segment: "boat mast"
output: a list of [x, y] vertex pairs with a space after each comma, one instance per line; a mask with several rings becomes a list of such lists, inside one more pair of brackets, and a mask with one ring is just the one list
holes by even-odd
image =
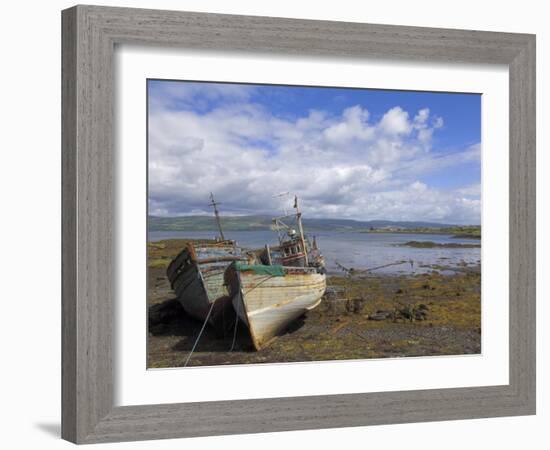
[[[286, 225], [281, 221], [279, 220], [288, 217], [288, 213], [286, 207], [283, 207], [283, 216], [280, 218], [275, 217], [272, 221], [277, 233], [279, 244], [281, 245], [283, 241], [283, 237], [281, 235], [281, 224], [286, 227]], [[287, 191], [288, 192], [282, 192], [278, 194], [272, 196], [272, 198], [279, 198], [288, 196], [291, 193]]]
[[210, 194], [211, 201], [212, 202], [208, 205], [213, 207], [214, 209], [215, 217], [217, 224], [221, 240], [225, 240], [225, 239], [222, 228], [218, 210], [217, 207], [220, 203], [217, 203], [214, 198], [212, 191]]
[[303, 229], [301, 218], [301, 213], [299, 210], [298, 202], [298, 198], [299, 197], [295, 196], [294, 205], [295, 210], [296, 208], [296, 214], [302, 247], [304, 254], [305, 262], [305, 266], [308, 266], [308, 257], [307, 248], [305, 242], [304, 234]]

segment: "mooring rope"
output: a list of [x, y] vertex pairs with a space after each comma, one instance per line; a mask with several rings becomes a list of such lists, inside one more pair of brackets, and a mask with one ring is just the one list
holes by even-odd
[[242, 301], [238, 302], [236, 314], [236, 318], [235, 322], [233, 338], [231, 347], [229, 351], [231, 352], [235, 349], [234, 348], [236, 341], [237, 332], [237, 328], [239, 320], [239, 314], [241, 306], [241, 304], [244, 300], [243, 297], [246, 293], [247, 294], [256, 288], [263, 283], [267, 281], [272, 278], [273, 278], [273, 275], [269, 275], [264, 279], [248, 290], [247, 290], [245, 294], [241, 294], [241, 300]]
[[337, 261], [334, 262], [341, 270], [345, 272], [349, 275], [353, 275], [365, 273], [374, 271], [379, 269], [402, 264], [409, 263], [413, 267], [414, 260], [403, 260], [395, 262], [375, 267], [365, 269], [357, 270], [352, 268], [348, 268], [344, 266]]
[[184, 364], [184, 367], [186, 367], [196, 347], [205, 328], [213, 309], [215, 304], [215, 300], [213, 303], [212, 301], [210, 308], [197, 338], [189, 354], [188, 355], [186, 360]]
[[238, 311], [236, 311], [236, 316], [234, 330], [233, 338], [231, 347], [229, 351], [230, 352], [232, 352], [234, 348], [236, 342], [237, 330], [239, 319], [239, 314], [241, 303], [242, 302], [238, 302]]

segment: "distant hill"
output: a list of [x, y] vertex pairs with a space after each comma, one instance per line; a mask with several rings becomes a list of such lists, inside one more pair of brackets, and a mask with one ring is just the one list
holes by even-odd
[[[326, 219], [304, 218], [303, 223], [307, 231], [366, 231], [372, 229], [381, 229], [387, 227], [391, 227], [407, 229], [451, 227], [455, 225], [430, 222], [402, 221], [377, 220], [367, 221], [361, 221], [345, 219]], [[216, 224], [213, 216], [193, 216], [167, 217], [149, 216], [148, 225], [149, 231], [216, 231]], [[242, 231], [269, 230], [273, 219], [269, 216], [251, 215], [249, 216], [227, 216], [221, 218], [223, 229], [227, 231]]]
[[[217, 225], [213, 216], [191, 216], [167, 217], [149, 216], [148, 221], [148, 227], [149, 231], [213, 231], [217, 230]], [[263, 230], [269, 229], [271, 222], [271, 218], [267, 216], [254, 216], [230, 216], [222, 217], [221, 221], [223, 229], [229, 231], [240, 231]]]

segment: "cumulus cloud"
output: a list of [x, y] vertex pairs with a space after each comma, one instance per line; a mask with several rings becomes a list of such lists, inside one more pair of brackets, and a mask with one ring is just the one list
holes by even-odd
[[384, 132], [390, 135], [399, 135], [406, 134], [410, 133], [411, 129], [411, 124], [409, 121], [409, 113], [397, 106], [396, 106], [385, 113], [379, 125], [380, 129]]
[[366, 142], [373, 139], [375, 130], [367, 123], [369, 116], [369, 112], [365, 109], [363, 109], [358, 105], [348, 108], [343, 111], [341, 120], [325, 129], [324, 134], [328, 141], [335, 144], [344, 144], [353, 140], [357, 140]]
[[[177, 86], [170, 86], [150, 99], [156, 105], [149, 110], [149, 211], [155, 215], [211, 214], [207, 205], [210, 190], [223, 202], [223, 214], [270, 214], [280, 209], [280, 200], [273, 195], [285, 191], [299, 195], [304, 213], [311, 217], [333, 217], [360, 219], [429, 220], [446, 222], [479, 223], [481, 195], [459, 189], [445, 191], [432, 188], [421, 180], [423, 176], [479, 157], [479, 145], [451, 154], [437, 154], [432, 147], [433, 136], [443, 125], [443, 119], [432, 116], [428, 108], [409, 112], [398, 106], [390, 108], [374, 121], [367, 105], [354, 105], [338, 111], [311, 110], [295, 117], [273, 114], [266, 105], [254, 102], [253, 87], [227, 91], [220, 87], [209, 92], [204, 86], [182, 89]], [[207, 106], [196, 107], [202, 101], [208, 102]]]

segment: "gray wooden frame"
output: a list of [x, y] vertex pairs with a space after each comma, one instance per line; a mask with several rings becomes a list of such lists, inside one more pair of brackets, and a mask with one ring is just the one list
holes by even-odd
[[[87, 6], [76, 6], [62, 12], [62, 176], [63, 236], [62, 259], [62, 438], [78, 443], [86, 443], [357, 426], [380, 424], [535, 414], [535, 39], [533, 35], [320, 21]], [[509, 67], [510, 97], [510, 378], [508, 385], [480, 387], [212, 402], [114, 407], [112, 356], [114, 283], [113, 240], [114, 227], [113, 58], [114, 46], [119, 43], [146, 44], [197, 49], [356, 58], [370, 57], [424, 61], [505, 64]]]

